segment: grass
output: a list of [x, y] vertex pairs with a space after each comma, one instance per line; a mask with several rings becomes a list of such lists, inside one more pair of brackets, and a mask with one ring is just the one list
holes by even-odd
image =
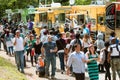
[[7, 60], [1, 57], [0, 58], [0, 80], [27, 80], [24, 74], [20, 73], [17, 69], [16, 66], [15, 66]]

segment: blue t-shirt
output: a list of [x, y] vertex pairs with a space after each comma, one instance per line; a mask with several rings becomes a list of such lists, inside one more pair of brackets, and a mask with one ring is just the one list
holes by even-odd
[[43, 45], [43, 46], [45, 50], [45, 55], [46, 57], [50, 57], [55, 56], [56, 53], [54, 52], [51, 53], [50, 51], [51, 49], [54, 50], [55, 48], [56, 47], [57, 47], [55, 42], [45, 42]]
[[29, 30], [32, 30], [33, 28], [33, 23], [31, 21], [29, 24]]

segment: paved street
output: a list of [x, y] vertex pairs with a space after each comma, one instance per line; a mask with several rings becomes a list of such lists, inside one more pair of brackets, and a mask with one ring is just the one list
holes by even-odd
[[[32, 67], [30, 62], [27, 62], [27, 68], [25, 68], [25, 74], [28, 80], [51, 80], [49, 79], [38, 77], [38, 74], [37, 76], [35, 72], [36, 68], [34, 67]], [[55, 80], [75, 80], [74, 77], [69, 76], [64, 73], [65, 74], [61, 74], [58, 70], [58, 72], [56, 72], [56, 76], [54, 77], [58, 78]], [[7, 59], [13, 63], [14, 64], [15, 64], [15, 60], [14, 57], [11, 57], [7, 55], [6, 54], [3, 50], [1, 51], [0, 52], [0, 56], [1, 56]], [[99, 80], [105, 80], [104, 77], [105, 76], [104, 73], [100, 73], [99, 76]], [[59, 67], [59, 60], [57, 57], [57, 69], [61, 69]], [[85, 77], [86, 75], [86, 79], [84, 80], [89, 80], [89, 78], [87, 73], [86, 71]], [[117, 80], [119, 80], [118, 77], [117, 75]]]

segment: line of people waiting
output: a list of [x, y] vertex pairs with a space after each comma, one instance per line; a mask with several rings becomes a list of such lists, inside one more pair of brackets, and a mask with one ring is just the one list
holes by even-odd
[[[12, 35], [12, 30], [8, 29], [8, 28], [3, 31], [1, 31], [2, 33], [1, 37], [1, 41], [3, 41], [4, 46], [4, 50], [5, 48], [7, 54], [13, 55], [14, 53], [18, 70], [24, 73], [24, 68], [26, 60], [25, 59], [26, 54], [27, 56], [27, 61], [28, 59], [28, 55], [30, 55], [31, 65], [33, 66], [37, 65], [37, 64], [43, 67], [44, 65], [45, 69], [45, 77], [47, 77], [47, 79], [50, 75], [49, 68], [51, 63], [52, 69], [51, 78], [55, 78], [56, 66], [56, 56], [58, 56], [60, 60], [60, 67], [62, 75], [66, 71], [68, 75], [70, 72], [71, 67], [72, 67], [71, 74], [72, 72], [75, 76], [76, 80], [85, 80], [85, 65], [86, 63], [88, 67], [87, 67], [89, 75], [90, 80], [98, 80], [99, 78], [99, 71], [104, 72], [104, 65], [105, 67], [106, 72], [105, 79], [107, 80], [107, 78], [110, 80], [111, 80], [110, 71], [110, 59], [111, 61], [111, 66], [113, 73], [113, 80], [117, 80], [116, 79], [115, 71], [117, 71], [120, 77], [120, 71], [119, 64], [120, 66], [119, 57], [119, 53], [120, 49], [119, 45], [117, 48], [116, 45], [118, 44], [118, 40], [115, 37], [115, 32], [111, 33], [110, 41], [108, 42], [103, 41], [103, 39], [104, 35], [102, 33], [98, 33], [96, 42], [95, 40], [94, 42], [92, 38], [89, 33], [89, 31], [88, 34], [85, 33], [82, 38], [81, 33], [80, 34], [79, 31], [75, 34], [73, 30], [69, 31], [65, 33], [60, 33], [59, 30], [51, 29], [52, 30], [47, 30], [47, 27], [44, 27], [41, 31], [41, 35], [39, 36], [35, 36], [35, 33], [32, 33], [31, 31], [25, 35], [21, 33], [21, 28], [18, 28]], [[40, 63], [39, 61], [41, 61], [41, 58], [45, 59], [44, 62]], [[36, 68], [38, 69], [39, 66]], [[35, 59], [35, 64], [34, 62]], [[99, 63], [99, 67], [98, 65]], [[66, 70], [67, 68], [67, 72]]]

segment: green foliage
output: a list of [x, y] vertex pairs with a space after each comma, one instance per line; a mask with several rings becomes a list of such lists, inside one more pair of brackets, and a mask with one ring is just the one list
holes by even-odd
[[76, 5], [89, 5], [90, 4], [92, 0], [76, 0]]
[[[92, 2], [90, 1], [97, 1], [95, 0], [76, 0], [76, 5], [88, 5]], [[110, 2], [117, 1], [115, 0], [110, 0]]]
[[54, 0], [54, 2], [59, 2], [62, 3], [70, 1], [68, 0]]
[[[27, 7], [28, 5], [32, 5], [36, 7], [39, 5], [39, 0], [0, 0], [0, 7], [1, 5], [0, 10], [0, 18], [4, 16], [5, 14], [5, 10], [8, 9], [13, 9], [11, 10], [16, 9], [23, 9]], [[75, 4], [78, 5], [89, 5], [90, 4], [92, 0], [74, 0], [76, 1]], [[64, 6], [69, 5], [69, 0], [52, 0], [55, 2], [59, 2], [60, 3]], [[46, 0], [48, 5], [49, 4], [53, 1], [51, 0]], [[45, 0], [40, 0], [44, 3], [45, 3]], [[117, 1], [115, 0], [110, 0], [113, 1]]]
[[59, 2], [64, 6], [70, 5], [69, 4], [69, 0], [54, 0], [55, 2]]
[[116, 0], [110, 0], [114, 2], [114, 1], [118, 1]]
[[8, 9], [13, 9], [11, 10], [18, 9], [23, 9], [27, 7], [28, 5], [32, 5], [36, 7], [36, 5], [37, 7], [39, 3], [37, 2], [40, 0], [0, 0], [0, 7], [1, 5], [0, 10], [0, 18], [4, 16], [5, 14], [5, 10]]

